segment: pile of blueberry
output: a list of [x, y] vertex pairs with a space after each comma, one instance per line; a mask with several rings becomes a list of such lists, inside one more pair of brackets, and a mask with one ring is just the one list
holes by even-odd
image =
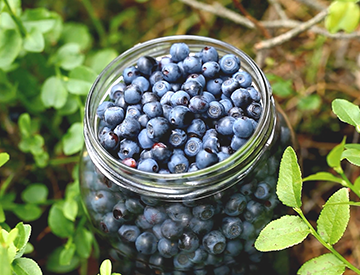
[[97, 115], [100, 120], [98, 138], [104, 148], [123, 163], [131, 167], [148, 172], [165, 173], [181, 173], [206, 168], [227, 158], [244, 144], [254, 132], [262, 112], [261, 95], [252, 84], [252, 78], [249, 73], [241, 69], [241, 62], [238, 56], [229, 53], [220, 57], [216, 49], [210, 46], [206, 46], [199, 52], [191, 53], [187, 44], [183, 43], [173, 43], [170, 49], [169, 55], [156, 59], [150, 56], [141, 56], [137, 61], [136, 65], [125, 68], [119, 82], [113, 85], [109, 93], [109, 99], [101, 103], [97, 109]]

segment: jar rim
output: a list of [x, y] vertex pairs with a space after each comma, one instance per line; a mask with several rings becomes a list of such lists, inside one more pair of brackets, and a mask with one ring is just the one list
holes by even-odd
[[[108, 64], [95, 80], [88, 94], [85, 107], [84, 128], [85, 146], [90, 157], [99, 170], [107, 177], [122, 187], [149, 196], [153, 196], [171, 199], [204, 196], [230, 187], [245, 176], [269, 144], [274, 134], [275, 115], [274, 104], [270, 85], [265, 75], [252, 58], [249, 57], [246, 53], [232, 45], [222, 41], [212, 38], [194, 35], [173, 35], [153, 39], [140, 43], [125, 51]], [[93, 120], [95, 117], [89, 108], [94, 105], [93, 100], [95, 96], [102, 101], [106, 99], [108, 93], [100, 89], [108, 79], [125, 60], [135, 54], [150, 50], [154, 52], [159, 51], [161, 45], [168, 47], [175, 42], [184, 42], [190, 46], [195, 45], [200, 47], [213, 46], [224, 51], [235, 53], [241, 60], [242, 64], [248, 66], [256, 76], [258, 88], [262, 98], [263, 112], [259, 120], [258, 125], [252, 135], [244, 145], [226, 159], [211, 166], [197, 171], [174, 174], [165, 174], [151, 173], [132, 168], [121, 163], [113, 157], [103, 148], [97, 138], [97, 129]], [[100, 91], [104, 95], [97, 95]]]

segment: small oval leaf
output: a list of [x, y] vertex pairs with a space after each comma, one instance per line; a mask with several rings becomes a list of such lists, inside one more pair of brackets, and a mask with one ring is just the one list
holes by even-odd
[[339, 260], [336, 256], [330, 253], [328, 253], [312, 259], [303, 264], [299, 270], [298, 270], [297, 274], [302, 275], [339, 275], [344, 273], [345, 271], [345, 266], [343, 262]]

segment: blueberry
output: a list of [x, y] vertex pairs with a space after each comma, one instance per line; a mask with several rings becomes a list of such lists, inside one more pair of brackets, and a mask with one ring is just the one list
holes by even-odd
[[226, 239], [224, 235], [218, 230], [213, 230], [204, 236], [202, 240], [202, 243], [205, 249], [208, 253], [215, 254], [220, 254], [225, 250], [226, 246]]
[[255, 237], [256, 231], [255, 233], [255, 228], [253, 224], [245, 220], [244, 222], [243, 220], [243, 230], [239, 238], [245, 240], [253, 239]]
[[191, 157], [195, 157], [202, 148], [203, 143], [202, 142], [200, 138], [196, 137], [192, 137], [187, 140], [187, 141], [184, 148], [184, 153], [185, 151], [186, 156]]
[[202, 169], [210, 166], [218, 162], [218, 157], [216, 153], [209, 152], [203, 149], [201, 150], [200, 150], [196, 157], [196, 164], [199, 169]]
[[159, 141], [161, 139], [169, 133], [170, 127], [168, 120], [166, 118], [158, 116], [149, 120], [146, 126], [147, 134], [149, 138], [155, 141]]
[[214, 223], [214, 219], [202, 220], [198, 218], [194, 217], [190, 220], [189, 226], [192, 231], [199, 235], [204, 235], [208, 233], [212, 230]]
[[120, 201], [119, 202], [115, 204], [112, 211], [113, 215], [114, 218], [118, 220], [124, 219], [128, 218], [128, 215], [129, 213], [126, 207], [124, 202]]
[[175, 61], [173, 62], [178, 62], [183, 60], [189, 55], [190, 51], [188, 45], [185, 43], [175, 43], [171, 45], [170, 50], [171, 60]]
[[265, 182], [260, 182], [257, 186], [255, 193], [254, 191], [254, 196], [259, 199], [262, 200], [268, 199], [270, 197], [271, 193], [271, 187]]
[[153, 159], [150, 158], [146, 159], [141, 159], [138, 164], [137, 167], [137, 169], [148, 172], [155, 172], [155, 173], [159, 171], [159, 166], [157, 162]]
[[240, 117], [235, 120], [233, 124], [233, 131], [236, 136], [240, 138], [245, 138], [245, 139], [250, 137], [254, 131], [254, 128], [252, 122], [248, 118], [244, 116], [245, 117]]
[[219, 98], [222, 92], [221, 86], [222, 88], [223, 80], [220, 78], [216, 78], [214, 79], [209, 79], [206, 85], [206, 90], [212, 94], [217, 98]]
[[141, 130], [138, 136], [138, 142], [140, 147], [144, 149], [150, 149], [154, 143], [154, 141], [149, 137], [147, 133], [147, 129], [145, 128]]
[[209, 253], [205, 261], [205, 265], [208, 266], [218, 266], [222, 264], [223, 262], [223, 254], [215, 254]]
[[137, 61], [137, 68], [140, 73], [146, 76], [150, 76], [158, 67], [157, 60], [150, 56], [141, 56]]
[[151, 149], [151, 154], [154, 159], [160, 163], [166, 163], [170, 159], [172, 152], [169, 147], [166, 144], [159, 142], [154, 144], [153, 145]]
[[201, 57], [204, 63], [210, 61], [217, 61], [219, 60], [219, 56], [217, 51], [214, 47], [210, 46], [205, 46], [201, 51]]
[[170, 99], [170, 103], [172, 106], [181, 105], [187, 106], [189, 102], [190, 98], [190, 95], [186, 92], [182, 90], [179, 90], [172, 95]]
[[231, 140], [230, 147], [231, 147], [233, 151], [237, 151], [239, 149], [246, 143], [248, 139], [237, 137], [239, 136], [234, 135]]
[[166, 64], [162, 69], [163, 79], [169, 82], [176, 82], [180, 80], [182, 76], [182, 72], [180, 67], [175, 63], [168, 63], [170, 64]]
[[119, 228], [118, 232], [120, 236], [124, 239], [129, 242], [135, 242], [141, 232], [139, 228], [137, 226], [133, 225], [124, 224]]
[[111, 87], [109, 95], [110, 99], [114, 101], [120, 96], [123, 95], [123, 92], [126, 86], [123, 82], [119, 82]]
[[149, 229], [153, 227], [153, 225], [148, 222], [145, 218], [143, 214], [139, 214], [141, 215], [138, 215], [135, 221], [135, 225], [144, 230]]
[[167, 104], [162, 104], [162, 107], [163, 117], [168, 119], [169, 117], [170, 111], [172, 110], [172, 106]]
[[251, 103], [251, 99], [252, 100], [248, 90], [243, 88], [240, 88], [236, 90], [231, 94], [231, 99], [233, 102], [234, 106], [241, 107], [239, 108], [245, 109]]
[[161, 209], [150, 206], [146, 206], [144, 210], [144, 216], [148, 223], [152, 224], [153, 225], [160, 223], [162, 223], [167, 217], [166, 213], [159, 210]]
[[[118, 106], [124, 109], [125, 111], [128, 105], [125, 100], [124, 93], [123, 91], [120, 95], [119, 93], [118, 96], [115, 100], [114, 104], [116, 105], [114, 106]], [[126, 86], [124, 89], [125, 91]]]
[[206, 100], [207, 102], [211, 102], [216, 100], [215, 96], [213, 94], [206, 91], [205, 90], [202, 94], [202, 95]]
[[183, 227], [179, 225], [181, 224], [178, 222], [176, 222], [170, 219], [166, 219], [162, 224], [161, 227], [161, 231], [164, 237], [170, 240], [176, 240], [181, 236], [183, 232]]
[[106, 132], [102, 135], [101, 136], [100, 142], [101, 144], [106, 150], [111, 151], [116, 149], [119, 143], [119, 138], [117, 134], [116, 135], [113, 131], [110, 131]]
[[146, 128], [146, 126], [149, 120], [149, 117], [145, 114], [141, 114], [138, 118], [138, 122], [139, 122], [142, 128]]
[[220, 162], [228, 158], [228, 156], [229, 158], [231, 154], [229, 152], [225, 152], [221, 150], [217, 153], [219, 159], [219, 163]]
[[207, 113], [208, 117], [212, 119], [218, 119], [225, 115], [225, 109], [223, 105], [220, 102], [216, 101], [211, 101], [209, 104], [209, 109], [208, 107]]
[[139, 214], [143, 212], [144, 207], [139, 199], [135, 198], [127, 198], [125, 202], [126, 209], [130, 212], [135, 214]]
[[168, 118], [168, 119], [170, 123], [174, 128], [178, 128], [182, 129], [190, 125], [194, 117], [193, 113], [192, 113], [188, 107], [180, 105], [177, 105], [172, 108], [169, 113]]
[[104, 215], [100, 222], [100, 229], [105, 233], [116, 233], [121, 225], [122, 225], [123, 221], [115, 220], [111, 212], [109, 212]]
[[135, 159], [131, 158], [126, 158], [122, 160], [121, 159], [121, 163], [132, 168], [136, 168], [137, 166], [137, 161]]
[[156, 237], [159, 240], [163, 238], [164, 238], [161, 231], [161, 225], [163, 224], [155, 224], [151, 229], [153, 233]]
[[236, 118], [237, 118], [241, 117], [245, 115], [245, 112], [239, 107], [235, 107], [237, 106], [233, 107], [229, 110], [228, 115], [229, 113], [229, 116]]
[[141, 103], [142, 107], [147, 103], [152, 102], [159, 101], [159, 98], [155, 93], [151, 92], [145, 92], [142, 94], [142, 98]]
[[187, 136], [185, 131], [181, 129], [173, 129], [170, 135], [169, 140], [169, 144], [175, 148], [180, 147], [185, 144], [187, 140]]
[[242, 221], [237, 217], [224, 217], [222, 221], [222, 231], [225, 237], [229, 239], [234, 239], [240, 236], [242, 232]]
[[116, 105], [113, 102], [109, 101], [103, 101], [97, 108], [96, 112], [97, 116], [101, 119], [104, 119], [104, 114], [107, 108], [112, 107]]
[[247, 204], [247, 200], [245, 196], [244, 195], [239, 193], [234, 193], [236, 194], [231, 195], [225, 206], [224, 211], [227, 215], [232, 216], [237, 216], [243, 213], [245, 209]]
[[186, 222], [192, 218], [191, 211], [189, 208], [180, 203], [170, 203], [166, 208], [166, 212], [170, 218], [171, 219], [174, 221], [184, 223], [184, 221]]
[[151, 119], [156, 117], [160, 117], [163, 113], [163, 111], [162, 106], [159, 101], [151, 101], [153, 102], [149, 102], [143, 105], [143, 112]]
[[244, 216], [245, 220], [250, 221], [248, 222], [254, 223], [254, 221], [265, 218], [266, 214], [266, 210], [263, 204], [260, 203], [252, 200], [250, 201], [249, 201], [247, 205], [246, 210], [244, 213]]
[[116, 202], [116, 199], [112, 192], [101, 190], [93, 193], [90, 193], [89, 200], [90, 198], [90, 207], [94, 212], [104, 214], [108, 212], [111, 212], [113, 207]]
[[206, 220], [210, 219], [214, 216], [215, 212], [215, 208], [213, 205], [209, 204], [202, 204], [194, 207], [193, 206], [192, 212], [194, 217], [198, 218], [201, 220]]
[[168, 163], [168, 168], [171, 173], [183, 173], [187, 172], [189, 166], [189, 162], [186, 156], [182, 154], [177, 154], [173, 153]]
[[190, 95], [190, 96], [201, 95], [203, 91], [203, 87], [201, 83], [198, 81], [190, 79], [191, 80], [187, 80], [181, 87], [181, 89], [182, 89]]
[[252, 118], [257, 121], [261, 116], [262, 112], [262, 108], [261, 104], [257, 103], [258, 102], [254, 102], [250, 104], [249, 104], [246, 110], [248, 117]]
[[140, 73], [136, 67], [135, 66], [132, 66], [125, 68], [123, 72], [123, 78], [126, 85], [127, 83], [127, 85], [131, 83], [133, 79], [134, 79], [140, 75]]
[[155, 71], [150, 75], [149, 80], [151, 86], [152, 86], [157, 82], [163, 80], [163, 76], [161, 72], [161, 70], [156, 70], [158, 71]]
[[189, 75], [185, 82], [192, 80], [198, 81], [201, 85], [203, 87], [207, 86], [206, 85], [206, 80], [204, 76], [205, 75], [199, 74], [192, 74], [190, 75]]
[[173, 91], [167, 91], [160, 99], [161, 106], [162, 105], [171, 105], [171, 98], [175, 92]]
[[220, 143], [217, 137], [212, 136], [208, 136], [210, 137], [203, 139], [203, 142], [202, 147], [206, 152], [211, 153], [218, 153], [220, 149]]
[[223, 99], [219, 101], [224, 107], [225, 111], [225, 113], [227, 113], [231, 110], [230, 109], [234, 107], [232, 101], [229, 99]]
[[183, 61], [183, 66], [186, 72], [186, 73], [190, 74], [195, 73], [201, 73], [202, 69], [202, 62], [200, 57], [193, 55], [191, 56], [187, 56]]
[[172, 63], [171, 57], [167, 56], [164, 56], [160, 58], [159, 63], [159, 69], [161, 70], [163, 66], [169, 63]]
[[140, 86], [130, 84], [130, 85], [127, 86], [124, 91], [124, 99], [127, 104], [136, 104], [141, 102], [142, 97], [142, 93], [139, 87]]
[[261, 98], [261, 96], [258, 90], [257, 91], [254, 87], [250, 87], [246, 89], [248, 90], [248, 91], [252, 100], [256, 102], [260, 102]]
[[150, 83], [148, 79], [142, 76], [139, 76], [132, 80], [131, 84], [134, 85], [138, 86], [141, 92], [143, 93], [149, 90], [150, 86]]
[[220, 71], [220, 66], [217, 62], [213, 61], [206, 61], [202, 66], [202, 74], [207, 78], [215, 78], [218, 74]]
[[236, 72], [232, 77], [239, 82], [239, 83], [242, 88], [246, 88], [250, 86], [252, 83], [252, 78], [250, 74], [248, 72], [244, 71], [238, 71], [240, 72]]
[[194, 253], [189, 253], [189, 259], [192, 263], [197, 264], [203, 264], [206, 259], [208, 255], [208, 253], [201, 247], [200, 247], [193, 252]]
[[157, 248], [161, 256], [165, 257], [166, 258], [171, 258], [178, 254], [178, 247], [177, 243], [172, 241], [165, 238], [161, 238], [158, 243], [158, 244]]
[[232, 54], [226, 54], [220, 59], [219, 64], [222, 72], [226, 74], [231, 75], [238, 71], [240, 68], [241, 64], [240, 60], [236, 55]]
[[188, 127], [187, 130], [188, 135], [191, 136], [195, 136], [200, 138], [203, 137], [207, 129], [206, 130], [206, 125], [204, 121], [202, 119], [196, 118], [198, 119], [194, 119]]
[[127, 158], [135, 158], [133, 157], [140, 153], [140, 149], [138, 144], [135, 141], [127, 139], [122, 139], [119, 145], [119, 148], [118, 155], [121, 160], [123, 160]]
[[239, 88], [240, 88], [240, 86], [239, 82], [232, 78], [230, 78], [222, 82], [221, 89], [222, 93], [227, 96], [230, 97], [233, 92]]
[[136, 106], [138, 105], [131, 105], [127, 107], [126, 110], [125, 118], [130, 118], [128, 117], [132, 118], [137, 119], [140, 117], [141, 113], [141, 111]]
[[183, 251], [186, 252], [193, 252], [199, 247], [200, 243], [198, 236], [192, 231], [185, 231], [180, 237], [178, 241], [178, 248]]
[[175, 256], [173, 260], [174, 268], [177, 270], [184, 270], [182, 271], [190, 270], [193, 265], [193, 264], [189, 259], [189, 254], [185, 252], [181, 252], [176, 255]]
[[228, 240], [226, 246], [224, 253], [224, 254], [229, 255], [235, 257], [239, 255], [242, 252], [243, 248], [243, 244], [241, 240], [237, 238], [238, 239]]
[[196, 96], [194, 96], [190, 99], [188, 107], [194, 113], [198, 113], [196, 114], [208, 112], [207, 111], [209, 107], [209, 103], [204, 96], [198, 95]]
[[123, 120], [121, 124], [117, 125], [115, 129], [114, 128], [114, 133], [123, 138], [135, 139], [138, 135], [141, 129], [140, 123], [139, 123], [137, 119], [129, 117]]
[[171, 90], [171, 86], [170, 83], [164, 80], [160, 80], [155, 83], [154, 84], [152, 87], [152, 92], [160, 98], [167, 92]]
[[138, 252], [146, 255], [150, 255], [156, 252], [157, 246], [157, 240], [153, 233], [149, 232], [146, 231], [139, 235], [135, 242], [135, 245]]
[[221, 118], [220, 118], [218, 122], [215, 126], [216, 131], [222, 135], [226, 136], [230, 136], [233, 135], [233, 126], [236, 120], [236, 119], [231, 116], [225, 116]]

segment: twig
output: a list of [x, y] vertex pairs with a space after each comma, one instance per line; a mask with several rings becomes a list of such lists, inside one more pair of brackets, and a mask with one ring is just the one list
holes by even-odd
[[255, 49], [258, 50], [269, 48], [279, 45], [287, 41], [310, 28], [324, 19], [328, 12], [327, 10], [323, 10], [323, 11], [317, 14], [316, 16], [309, 20], [301, 24], [285, 33], [271, 39], [259, 42], [260, 43], [255, 44]]
[[280, 19], [284, 20], [288, 19], [287, 15], [286, 14], [277, 0], [269, 0], [269, 2], [274, 8], [277, 14], [279, 15]]
[[193, 0], [179, 0], [182, 2], [197, 9], [198, 9], [212, 13], [216, 15], [227, 19], [251, 29], [255, 29], [255, 24], [243, 16], [226, 8], [217, 2], [215, 2], [211, 5], [203, 3]]
[[245, 8], [243, 6], [239, 0], [233, 0], [233, 2], [237, 9], [248, 19], [252, 22], [253, 22], [256, 27], [262, 32], [265, 37], [265, 38], [270, 39], [271, 37], [271, 36], [267, 29], [265, 29], [263, 25], [259, 21], [249, 14]]
[[297, 0], [297, 1], [302, 3], [308, 6], [309, 7], [319, 11], [321, 11], [327, 8], [326, 6], [319, 2], [315, 0]]

